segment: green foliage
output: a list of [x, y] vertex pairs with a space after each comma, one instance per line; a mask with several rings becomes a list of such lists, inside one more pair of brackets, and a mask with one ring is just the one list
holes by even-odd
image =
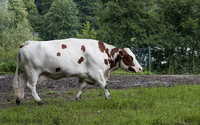
[[93, 29], [90, 28], [90, 22], [89, 21], [85, 21], [87, 22], [82, 25], [84, 25], [84, 29], [82, 29], [82, 34], [77, 34], [78, 39], [79, 38], [92, 39], [96, 39], [97, 32]]
[[29, 14], [37, 14], [38, 13], [35, 3], [34, 5], [34, 0], [22, 0], [25, 5], [25, 7], [26, 7]]
[[37, 8], [39, 14], [42, 15], [43, 7], [42, 5], [43, 1], [44, 0], [34, 0], [34, 2]]
[[14, 27], [17, 28], [18, 24], [23, 20], [25, 19], [28, 13], [27, 13], [25, 9], [24, 4], [21, 0], [9, 0], [9, 4], [8, 8], [11, 14], [12, 14], [11, 19], [12, 17], [11, 21], [10, 25], [12, 26], [10, 27]]
[[31, 25], [35, 32], [38, 32], [42, 30], [42, 28], [41, 30], [44, 21], [43, 20], [43, 16], [38, 14], [34, 15], [35, 14], [29, 14], [27, 17], [27, 18], [30, 22]]
[[[11, 19], [10, 15], [6, 9], [6, 6], [4, 5], [0, 5], [0, 16], [1, 14], [0, 19], [0, 41], [2, 41], [4, 35], [6, 31], [9, 27], [10, 21], [10, 17]], [[0, 43], [1, 45], [1, 42]]]
[[28, 13], [27, 19], [29, 20], [31, 25], [34, 30], [34, 32], [38, 32], [42, 29], [41, 28], [43, 21], [43, 16], [39, 15], [38, 12], [37, 8], [34, 2], [34, 0], [23, 0], [24, 3], [27, 11]]
[[[0, 8], [0, 14], [2, 11], [2, 16], [0, 16], [0, 33], [1, 31], [0, 40], [0, 65], [0, 71], [3, 72], [14, 72], [16, 68], [16, 62], [18, 50], [18, 48], [22, 42], [23, 42], [27, 40], [34, 40], [36, 39], [34, 35], [33, 34], [33, 30], [28, 20], [26, 19], [27, 13], [24, 7], [24, 5], [22, 1], [14, 0], [10, 0], [8, 3], [8, 7], [5, 6], [7, 5], [1, 5]], [[22, 68], [20, 65], [19, 70], [19, 72], [22, 73]]]
[[86, 22], [87, 21], [89, 21], [91, 24], [91, 28], [95, 30], [99, 29], [99, 27], [97, 23], [97, 21], [98, 17], [97, 17], [96, 13], [100, 8], [102, 5], [100, 1], [98, 0], [74, 0], [74, 1], [77, 5], [77, 7], [79, 10], [78, 16], [80, 20], [81, 25], [82, 24]]
[[[154, 47], [156, 46], [162, 49], [158, 54], [156, 51], [155, 55], [153, 55], [156, 60], [154, 63], [153, 67], [154, 71], [163, 72], [165, 72], [165, 74], [176, 74], [195, 73], [199, 72], [199, 67], [197, 62], [199, 62], [200, 61], [198, 57], [199, 55], [199, 33], [200, 29], [199, 14], [200, 16], [199, 9], [196, 7], [200, 5], [200, 1], [195, 0], [192, 2], [188, 0], [178, 1], [179, 0], [175, 0], [165, 1], [159, 0], [155, 3], [159, 6], [154, 10], [159, 16], [160, 22], [163, 22], [157, 25], [157, 33], [152, 35], [150, 38], [153, 43], [154, 43]], [[161, 65], [161, 62], [165, 60], [167, 62], [165, 65]]]
[[77, 10], [76, 5], [72, 0], [60, 0], [56, 1], [53, 1], [50, 8], [48, 12], [44, 17], [45, 22], [42, 28], [43, 30], [41, 34], [42, 39], [47, 40], [58, 39], [62, 39], [72, 37], [76, 37], [76, 35], [78, 32], [79, 26], [80, 28], [79, 21], [77, 16], [78, 12], [78, 8]]
[[128, 124], [156, 125], [163, 124], [169, 125], [182, 124], [200, 124], [200, 112], [199, 103], [200, 85], [174, 85], [174, 87], [156, 87], [150, 88], [140, 87], [136, 89], [131, 88], [127, 89], [115, 90], [109, 90], [111, 95], [111, 99], [106, 100], [102, 97], [103, 91], [100, 89], [88, 89], [82, 94], [83, 100], [80, 102], [78, 102], [73, 99], [76, 95], [76, 91], [74, 94], [66, 94], [65, 98], [53, 98], [48, 95], [48, 98], [44, 99], [45, 104], [42, 106], [35, 106], [33, 100], [24, 100], [23, 105], [17, 106], [13, 106], [13, 104], [7, 105], [5, 109], [0, 109], [0, 120], [2, 124], [69, 124], [117, 124], [115, 125]]
[[[17, 62], [15, 61], [9, 61], [1, 63], [0, 64], [0, 71], [6, 73], [12, 74], [15, 73]], [[19, 65], [18, 73], [22, 74], [23, 73], [23, 69], [21, 65]]]
[[[0, 71], [6, 73], [14, 73], [16, 69], [16, 63], [18, 50], [18, 46], [19, 46], [21, 42], [20, 42], [16, 45], [8, 43], [6, 45], [5, 43], [1, 46], [0, 47], [0, 52], [1, 56], [0, 61]], [[19, 73], [23, 73], [23, 69], [21, 65], [19, 65]]]
[[[123, 1], [113, 1], [111, 0], [104, 4], [105, 5], [101, 8], [103, 9], [98, 12], [99, 22], [99, 24], [101, 28], [98, 38], [102, 41], [104, 41], [116, 46], [121, 47], [143, 47], [143, 46], [139, 44], [146, 39], [146, 36], [147, 30], [151, 30], [148, 25], [149, 21], [150, 23], [151, 16], [150, 12], [146, 8], [144, 5], [147, 5], [147, 2], [145, 0]], [[131, 38], [135, 38], [134, 42], [131, 42]]]
[[[5, 13], [3, 14], [2, 14], [4, 19], [2, 21], [0, 25], [1, 26], [3, 26], [3, 28], [1, 28], [0, 29], [2, 29], [2, 35], [0, 38], [0, 45], [3, 46], [3, 44], [6, 44], [6, 46], [9, 46], [9, 44], [13, 44], [13, 46], [18, 45], [19, 40], [20, 41], [24, 41], [29, 39], [31, 40], [35, 39], [34, 35], [33, 34], [33, 30], [31, 26], [30, 25], [29, 21], [26, 19], [27, 13], [25, 10], [24, 5], [22, 1], [12, 0], [8, 2], [8, 10], [5, 10], [4, 8]], [[3, 8], [2, 5], [1, 8]]]
[[1, 55], [0, 62], [7, 62], [7, 61], [15, 59], [17, 56], [18, 48], [15, 48], [15, 46], [7, 44], [4, 43], [1, 47], [0, 45], [0, 51]]
[[44, 15], [48, 13], [49, 9], [50, 8], [53, 1], [54, 0], [42, 0], [42, 4], [43, 10], [42, 11], [42, 15]]

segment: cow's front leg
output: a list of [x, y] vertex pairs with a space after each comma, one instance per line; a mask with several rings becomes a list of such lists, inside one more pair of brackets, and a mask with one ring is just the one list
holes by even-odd
[[110, 98], [110, 94], [107, 89], [107, 83], [105, 82], [100, 82], [99, 84], [100, 86], [103, 90], [105, 94], [105, 99], [109, 99]]
[[86, 86], [86, 82], [81, 78], [79, 78], [79, 87], [77, 95], [76, 100], [81, 101], [81, 97], [82, 89], [83, 91], [85, 84]]
[[105, 79], [102, 73], [103, 72], [99, 72], [96, 74], [90, 76], [95, 80], [96, 80], [96, 81], [100, 86], [103, 90], [105, 94], [105, 99], [109, 99], [110, 98], [110, 94], [107, 89], [107, 84]]
[[106, 99], [109, 99], [110, 98], [110, 94], [107, 89], [107, 84], [106, 82], [105, 89], [105, 90], [107, 94], [106, 93], [107, 97]]

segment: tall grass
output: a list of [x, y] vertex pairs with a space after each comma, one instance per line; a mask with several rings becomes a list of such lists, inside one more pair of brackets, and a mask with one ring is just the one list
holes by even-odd
[[135, 89], [132, 88], [120, 90], [109, 90], [111, 95], [111, 99], [105, 100], [103, 91], [100, 89], [89, 89], [85, 91], [82, 95], [83, 100], [80, 102], [74, 100], [75, 92], [66, 93], [65, 98], [61, 98], [57, 99], [47, 98], [43, 97], [45, 104], [41, 106], [35, 106], [33, 100], [24, 100], [23, 105], [17, 106], [11, 105], [4, 109], [0, 109], [0, 118], [1, 124], [57, 124], [55, 125], [64, 124], [74, 124], [72, 125], [83, 124], [91, 125], [98, 124], [104, 124], [119, 125], [123, 124], [150, 125], [170, 125], [175, 124], [196, 125], [200, 124], [200, 85], [176, 85], [173, 87], [158, 87], [148, 88], [142, 87]]

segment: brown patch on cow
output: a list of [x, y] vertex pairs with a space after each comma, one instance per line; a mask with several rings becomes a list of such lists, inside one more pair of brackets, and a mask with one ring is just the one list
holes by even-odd
[[136, 72], [135, 71], [132, 67], [128, 67], [128, 70], [132, 71]]
[[82, 56], [78, 61], [79, 65], [80, 64], [84, 61], [84, 58]]
[[62, 49], [64, 49], [68, 47], [64, 44], [62, 44]]
[[25, 46], [23, 45], [22, 45], [18, 48], [23, 48]]
[[104, 62], [107, 66], [108, 64], [108, 60], [106, 59], [104, 59]]
[[104, 43], [99, 41], [98, 44], [99, 48], [102, 53], [104, 53], [105, 47]]
[[119, 49], [117, 48], [113, 48], [111, 51], [111, 56], [113, 57], [115, 54], [116, 53], [120, 52], [119, 51]]
[[57, 56], [61, 56], [61, 53], [59, 52], [58, 51]]
[[[119, 49], [117, 48], [113, 48], [109, 53], [109, 49], [105, 47], [105, 44], [107, 44], [99, 41], [98, 44], [99, 48], [102, 53], [104, 53], [105, 50], [105, 52], [109, 58], [114, 57], [115, 53], [119, 52]], [[109, 45], [108, 43], [107, 45]]]
[[114, 60], [110, 60], [109, 64], [110, 62], [110, 69], [111, 69], [116, 66], [116, 63], [118, 63]]
[[108, 60], [108, 61], [110, 65], [112, 60], [110, 59], [108, 59]]
[[85, 46], [83, 44], [81, 47], [81, 51], [82, 49], [84, 53], [85, 51]]
[[116, 58], [114, 59], [116, 60], [108, 59], [110, 65], [110, 69], [111, 69], [116, 66], [116, 65], [118, 62], [120, 58], [119, 53]]
[[56, 72], [60, 71], [61, 70], [59, 66], [57, 69], [56, 67]]
[[107, 48], [106, 47], [105, 52], [109, 58], [114, 57], [115, 53], [119, 52], [119, 49], [117, 48], [113, 48], [110, 52], [109, 54], [109, 49]]
[[128, 55], [125, 55], [125, 56], [122, 61], [123, 61], [125, 65], [130, 66], [135, 66], [134, 62], [133, 64], [133, 60], [132, 56]]
[[109, 49], [107, 48], [106, 47], [105, 51], [109, 58], [111, 58], [111, 55], [109, 53]]

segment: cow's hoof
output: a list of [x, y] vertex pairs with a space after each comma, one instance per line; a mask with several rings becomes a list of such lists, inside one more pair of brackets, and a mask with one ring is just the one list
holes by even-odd
[[41, 101], [36, 101], [36, 105], [43, 105], [45, 103], [43, 102], [40, 100]]
[[81, 95], [78, 95], [80, 96], [75, 99], [78, 101], [83, 101], [81, 99]]
[[16, 100], [16, 104], [19, 105], [21, 101], [17, 98]]
[[104, 98], [106, 99], [110, 99], [110, 96], [106, 97]]
[[107, 96], [109, 97], [105, 97], [105, 99], [109, 99], [110, 97], [110, 95]]
[[81, 98], [76, 98], [77, 101], [82, 101]]

